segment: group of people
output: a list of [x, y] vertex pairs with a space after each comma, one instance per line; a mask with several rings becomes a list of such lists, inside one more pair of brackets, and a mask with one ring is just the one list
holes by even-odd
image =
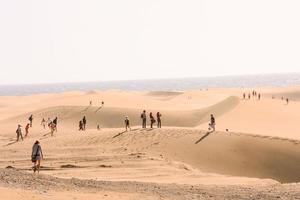
[[[92, 106], [93, 105], [93, 101], [91, 100], [90, 99], [89, 105]], [[104, 101], [101, 102], [101, 107], [105, 106], [104, 105]]]
[[282, 95], [281, 100], [285, 100], [287, 105], [288, 103], [289, 105], [289, 98], [284, 98]]
[[43, 118], [41, 122], [41, 126], [42, 125], [45, 130], [46, 128], [46, 124], [50, 130], [51, 134], [51, 136], [53, 136], [54, 132], [57, 132], [58, 118], [59, 117], [55, 117], [52, 121], [49, 117], [47, 121]]
[[[33, 115], [29, 115], [31, 116], [27, 119], [30, 121], [26, 124], [25, 129], [25, 138], [27, 137], [29, 133], [29, 129], [32, 127], [33, 121]], [[22, 131], [22, 125], [18, 124], [16, 132], [17, 136], [16, 142], [17, 140], [18, 142], [21, 138], [22, 142], [24, 139]]]
[[[248, 95], [245, 93], [243, 93], [243, 97], [244, 101], [247, 97], [247, 99], [251, 99], [251, 95], [253, 97], [257, 97], [258, 100], [262, 99], [261, 98], [261, 94], [260, 93], [256, 93], [258, 92], [254, 90], [250, 93], [248, 93]], [[289, 104], [289, 98], [286, 98], [282, 96], [281, 99], [281, 100], [286, 102], [286, 104]], [[275, 99], [275, 97], [273, 94], [272, 99]]]
[[[87, 122], [85, 115], [82, 120], [79, 121], [79, 131], [85, 131], [86, 130], [86, 126]], [[100, 127], [96, 127], [99, 128], [100, 130]]]
[[250, 100], [251, 98], [251, 94], [253, 98], [254, 97], [257, 97], [258, 100], [262, 99], [261, 98], [261, 94], [260, 93], [256, 93], [258, 92], [254, 90], [250, 93], [249, 92], [247, 96], [246, 93], [243, 93], [243, 98], [245, 101], [246, 97]]
[[[161, 118], [162, 116], [160, 112], [157, 112], [156, 116], [156, 120], [154, 117], [152, 112], [151, 111], [149, 115], [150, 121], [150, 128], [153, 128], [153, 126], [157, 121], [157, 128], [161, 128]], [[147, 117], [146, 110], [145, 110], [141, 113], [142, 127], [142, 128], [146, 128], [147, 126]]]

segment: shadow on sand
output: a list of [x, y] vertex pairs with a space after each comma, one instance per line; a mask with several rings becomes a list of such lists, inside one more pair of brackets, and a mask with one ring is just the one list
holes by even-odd
[[14, 144], [18, 142], [18, 141], [15, 140], [11, 142], [3, 146], [9, 146]]
[[96, 113], [101, 109], [102, 109], [103, 106], [101, 106], [94, 112]]
[[114, 136], [112, 137], [114, 138], [118, 137], [128, 131], [124, 131], [122, 132], [121, 132]]
[[92, 105], [88, 106], [82, 111], [85, 112], [91, 107], [91, 106]]
[[210, 131], [208, 132], [197, 141], [196, 140], [195, 144], [201, 143], [200, 142], [210, 135], [213, 131]]

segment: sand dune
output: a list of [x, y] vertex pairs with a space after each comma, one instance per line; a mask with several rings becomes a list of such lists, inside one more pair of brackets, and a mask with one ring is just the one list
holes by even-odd
[[[278, 99], [265, 99], [265, 98], [260, 101], [254, 100], [250, 100], [241, 101], [239, 105], [234, 109], [217, 119], [217, 126], [218, 130], [225, 131], [227, 128], [231, 131], [265, 135], [277, 137], [283, 137], [295, 139], [300, 139], [300, 127], [298, 124], [300, 117], [300, 113], [296, 111], [300, 109], [300, 102], [291, 102], [288, 106], [285, 102]], [[208, 126], [203, 124], [200, 128], [205, 128]]]
[[[252, 100], [239, 100], [244, 89], [211, 89], [206, 91], [166, 92], [132, 92], [112, 91], [72, 92], [57, 94], [45, 94], [23, 97], [0, 97], [0, 149], [1, 153], [0, 168], [12, 167], [21, 171], [0, 170], [0, 190], [5, 194], [11, 194], [11, 183], [4, 181], [11, 177], [19, 187], [18, 192], [28, 184], [34, 189], [34, 177], [24, 172], [30, 172], [30, 157], [32, 145], [36, 139], [41, 141], [45, 157], [39, 182], [47, 194], [52, 187], [53, 194], [68, 199], [67, 191], [77, 190], [78, 197], [97, 199], [102, 191], [109, 194], [110, 199], [162, 199], [197, 199], [201, 198], [224, 199], [242, 199], [250, 195], [254, 198], [276, 199], [289, 192], [291, 199], [299, 193], [299, 184], [283, 185], [279, 183], [291, 183], [300, 181], [300, 138], [298, 125], [300, 102], [294, 101], [287, 105], [279, 99], [272, 99], [264, 95], [261, 101]], [[140, 129], [140, 114], [143, 109], [154, 112], [160, 111], [163, 115], [163, 129]], [[30, 131], [29, 137], [24, 141], [15, 143], [15, 130], [17, 124], [25, 125], [30, 114], [34, 114], [34, 126]], [[51, 138], [48, 129], [43, 129], [39, 124], [41, 119], [56, 116], [59, 120], [58, 132]], [[208, 134], [206, 130], [209, 117], [212, 112], [217, 118], [217, 132]], [[85, 115], [88, 120], [87, 132], [78, 132], [78, 122]], [[124, 132], [124, 118], [127, 114], [131, 118], [132, 132]], [[93, 188], [105, 187], [100, 193], [89, 190], [89, 186]], [[146, 189], [150, 187], [161, 188], [157, 193]], [[265, 89], [263, 94], [277, 92]], [[101, 131], [96, 130], [97, 123], [102, 127]], [[93, 100], [93, 106], [88, 106], [89, 100]], [[104, 107], [100, 107], [101, 101], [105, 101]], [[187, 188], [196, 188], [192, 192]], [[16, 195], [15, 199], [24, 197]], [[29, 193], [38, 198], [35, 193]], [[30, 181], [25, 183], [25, 179]]]
[[[143, 181], [148, 180], [155, 181], [157, 175], [161, 173], [165, 174], [167, 181], [172, 175], [172, 171], [181, 171], [182, 179], [185, 179], [183, 175], [194, 175], [198, 182], [205, 176], [210, 177], [210, 175], [203, 175], [203, 173], [215, 173], [234, 176], [271, 179], [283, 182], [296, 182], [300, 181], [300, 174], [299, 170], [300, 160], [300, 142], [291, 140], [275, 139], [270, 137], [254, 136], [232, 133], [221, 133], [207, 134], [198, 130], [180, 129], [173, 128], [171, 129], [150, 129], [144, 130], [136, 129], [131, 132], [123, 132], [119, 129], [113, 130], [93, 131], [85, 133], [70, 131], [61, 131], [53, 138], [40, 134], [38, 138], [42, 141], [46, 155], [49, 159], [45, 160], [44, 166], [60, 170], [60, 166], [70, 164], [87, 168], [102, 170], [102, 167], [96, 167], [102, 164], [106, 166], [112, 166], [110, 177], [118, 177], [118, 180], [123, 180], [121, 177], [132, 180], [136, 180]], [[33, 140], [7, 146], [5, 143], [10, 144], [8, 139], [2, 139], [2, 152], [8, 154], [8, 157], [3, 156], [2, 160], [13, 159], [15, 167], [25, 165], [27, 161], [23, 159], [26, 154], [30, 154], [30, 148], [32, 144]], [[125, 168], [129, 165], [142, 167], [146, 170], [138, 176], [139, 172], [132, 167], [132, 174], [131, 178], [117, 173], [114, 168]], [[8, 152], [14, 149], [18, 149], [19, 153], [14, 156]], [[85, 172], [85, 178], [90, 177], [97, 177], [96, 173], [89, 177], [89, 172]], [[69, 175], [65, 172], [64, 177], [74, 176], [72, 170]], [[102, 179], [107, 176], [99, 172], [98, 176]], [[4, 167], [11, 164], [11, 162], [5, 162], [1, 164]], [[155, 167], [159, 168], [155, 174]], [[126, 164], [119, 163], [123, 160]], [[104, 171], [109, 174], [109, 169]], [[161, 182], [165, 177], [160, 177]], [[50, 170], [50, 174], [56, 173]], [[115, 161], [110, 160], [113, 156]], [[140, 161], [144, 161], [142, 166]], [[152, 170], [147, 173], [147, 169]], [[168, 169], [166, 172], [164, 168]]]
[[[52, 107], [35, 111], [11, 118], [4, 120], [4, 123], [10, 124], [11, 123], [17, 124], [18, 123], [26, 123], [28, 116], [33, 114], [39, 123], [44, 117], [47, 121], [48, 116], [53, 119], [56, 115], [59, 119], [60, 123], [67, 123], [67, 124], [77, 128], [78, 123], [85, 115], [88, 120], [88, 128], [95, 129], [99, 123], [101, 127], [110, 128], [116, 128], [124, 126], [124, 122], [125, 116], [129, 116], [132, 126], [140, 125], [140, 113], [143, 111], [139, 109], [127, 108], [110, 107], [80, 106], [59, 106], [57, 107]], [[220, 116], [229, 111], [233, 109], [239, 102], [238, 98], [234, 97], [228, 97], [228, 98], [212, 106], [205, 108], [191, 111], [191, 110], [184, 111], [172, 110], [174, 111], [166, 110], [159, 110], [163, 115], [163, 122], [164, 126], [190, 127], [194, 127], [204, 122], [208, 121], [208, 116], [213, 112], [216, 116]], [[153, 111], [153, 114], [156, 115], [156, 112]]]

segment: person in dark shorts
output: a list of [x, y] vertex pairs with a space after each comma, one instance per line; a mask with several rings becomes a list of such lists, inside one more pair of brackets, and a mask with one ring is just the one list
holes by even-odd
[[162, 116], [160, 112], [157, 112], [157, 128], [161, 128], [161, 118]]
[[82, 120], [83, 126], [83, 130], [85, 131], [86, 130], [86, 126], [87, 122], [85, 115]]
[[146, 120], [147, 122], [146, 110], [144, 110], [141, 115], [142, 123], [142, 128], [146, 128]]
[[154, 117], [153, 116], [152, 112], [151, 111], [149, 117], [150, 115], [150, 124], [151, 122], [150, 127], [153, 128], [153, 125], [156, 121]]
[[289, 104], [289, 100], [290, 99], [286, 98], [286, 103]]
[[33, 168], [34, 174], [37, 170], [39, 174], [40, 169], [41, 161], [43, 158], [43, 154], [42, 149], [40, 145], [39, 141], [36, 141], [33, 146], [32, 149], [32, 150], [31, 160], [34, 164]]
[[28, 119], [30, 123], [30, 127], [32, 127], [33, 121], [33, 115], [31, 115]]
[[258, 96], [258, 100], [262, 99], [261, 98], [261, 94], [259, 92]]
[[129, 118], [127, 115], [125, 118], [125, 127], [127, 132], [129, 128], [130, 132], [131, 130]]
[[216, 125], [214, 116], [213, 115], [212, 113], [211, 116], [209, 126], [209, 130], [212, 130], [213, 133], [215, 130], [215, 125]]

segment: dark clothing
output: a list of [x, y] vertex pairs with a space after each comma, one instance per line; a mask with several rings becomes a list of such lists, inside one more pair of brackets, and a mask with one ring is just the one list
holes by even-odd
[[84, 130], [83, 127], [83, 122], [81, 120], [79, 123], [79, 130]]
[[142, 121], [142, 128], [146, 128], [146, 123], [147, 119], [146, 114], [144, 111], [141, 115]]
[[154, 115], [150, 114], [150, 120], [151, 124], [150, 125], [152, 129], [153, 127], [153, 125], [156, 121], [153, 116]]
[[157, 113], [157, 127], [160, 128], [161, 128], [161, 114], [159, 113]]
[[53, 122], [56, 126], [57, 124], [58, 119], [56, 117], [53, 121]]
[[212, 115], [211, 120], [211, 124], [215, 124], [215, 119]]
[[86, 118], [85, 115], [82, 121], [83, 125], [83, 130], [87, 129], [86, 128], [86, 125], [87, 121], [86, 123]]

